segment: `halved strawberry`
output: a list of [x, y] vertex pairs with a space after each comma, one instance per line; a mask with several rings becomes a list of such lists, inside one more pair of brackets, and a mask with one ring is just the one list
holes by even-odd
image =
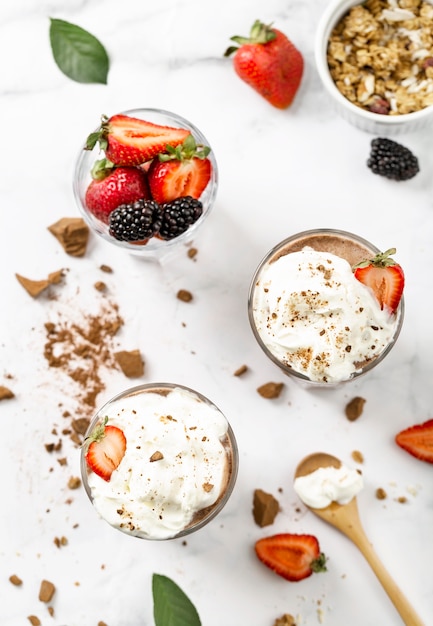
[[122, 430], [115, 426], [107, 425], [108, 418], [106, 417], [102, 423], [98, 424], [90, 435], [86, 438], [84, 445], [88, 446], [85, 456], [86, 461], [90, 469], [96, 474], [106, 481], [110, 480], [112, 473], [119, 465], [126, 451], [126, 439]]
[[101, 149], [105, 152], [106, 158], [116, 165], [123, 165], [130, 166], [139, 165], [166, 151], [167, 146], [175, 147], [183, 142], [190, 133], [187, 129], [159, 125], [120, 113], [109, 118], [103, 115], [100, 128], [88, 136], [85, 149], [92, 150], [98, 141]]
[[140, 199], [150, 199], [150, 192], [147, 180], [147, 174], [142, 168], [134, 167], [115, 167], [105, 159], [96, 162], [92, 170], [92, 175], [93, 179], [86, 190], [85, 199], [86, 206], [93, 215], [103, 222], [108, 224], [110, 213], [120, 205], [132, 203]]
[[199, 199], [209, 182], [212, 172], [212, 164], [207, 157], [210, 152], [210, 147], [197, 145], [193, 136], [189, 135], [182, 144], [174, 148], [167, 146], [167, 153], [158, 155], [158, 159], [153, 160], [148, 171], [148, 177], [151, 193], [154, 200], [160, 203], [170, 202], [180, 197], [189, 196]]
[[260, 539], [255, 543], [255, 552], [260, 561], [280, 576], [290, 581], [297, 582], [310, 576], [315, 572], [321, 572], [326, 571], [326, 556], [321, 552], [317, 538], [311, 535], [282, 533]]
[[425, 422], [420, 424], [414, 425], [398, 433], [395, 438], [397, 445], [416, 458], [429, 463], [433, 463], [433, 419], [430, 419]]
[[362, 283], [371, 289], [382, 309], [387, 309], [391, 313], [395, 312], [400, 302], [403, 292], [405, 280], [403, 270], [390, 256], [396, 252], [396, 248], [392, 248], [383, 253], [379, 253], [372, 259], [367, 260], [360, 263], [354, 267], [354, 276]]

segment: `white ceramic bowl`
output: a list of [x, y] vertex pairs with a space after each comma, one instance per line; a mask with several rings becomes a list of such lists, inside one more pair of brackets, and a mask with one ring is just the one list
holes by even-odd
[[371, 112], [363, 109], [350, 102], [338, 89], [329, 71], [327, 60], [327, 50], [329, 37], [334, 27], [339, 21], [353, 6], [363, 4], [358, 0], [331, 0], [320, 19], [315, 40], [315, 62], [319, 76], [326, 91], [338, 114], [344, 119], [361, 130], [378, 135], [395, 135], [414, 131], [433, 126], [433, 105], [413, 113], [390, 116]]

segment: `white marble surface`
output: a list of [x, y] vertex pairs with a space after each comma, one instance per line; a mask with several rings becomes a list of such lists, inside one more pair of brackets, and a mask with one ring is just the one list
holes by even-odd
[[[431, 303], [433, 252], [433, 172], [432, 130], [399, 138], [418, 155], [422, 172], [413, 180], [399, 184], [375, 176], [365, 167], [371, 137], [337, 118], [325, 99], [313, 65], [313, 37], [325, 0], [218, 0], [166, 0], [162, 3], [71, 0], [66, 2], [18, 0], [0, 5], [1, 175], [0, 179], [1, 229], [0, 384], [10, 386], [16, 397], [0, 404], [0, 468], [2, 499], [0, 514], [0, 623], [5, 626], [27, 625], [29, 615], [37, 615], [45, 626], [97, 626], [100, 619], [110, 626], [152, 626], [151, 576], [154, 571], [172, 577], [194, 601], [204, 626], [269, 626], [285, 611], [297, 616], [299, 625], [360, 626], [398, 626], [402, 621], [359, 552], [345, 538], [301, 508], [292, 486], [293, 471], [302, 456], [319, 449], [336, 454], [350, 464], [353, 449], [363, 452], [366, 488], [359, 497], [361, 519], [375, 549], [427, 625], [433, 624], [432, 466], [417, 461], [397, 448], [392, 439], [400, 429], [432, 417]], [[49, 454], [44, 447], [64, 425], [63, 410], [74, 408], [74, 387], [62, 372], [49, 369], [43, 355], [44, 323], [58, 315], [91, 311], [104, 296], [93, 290], [94, 281], [104, 279], [126, 323], [116, 339], [121, 349], [140, 349], [147, 363], [143, 382], [162, 380], [190, 385], [208, 396], [226, 413], [236, 433], [240, 450], [240, 474], [231, 500], [217, 520], [187, 540], [151, 543], [124, 536], [96, 518], [83, 489], [72, 491], [66, 487], [70, 477], [79, 475], [79, 450], [64, 436], [62, 452]], [[356, 232], [383, 249], [395, 246], [406, 273], [406, 321], [397, 345], [377, 370], [353, 385], [326, 391], [311, 392], [286, 379], [256, 346], [248, 324], [246, 306], [248, 285], [254, 269], [267, 250], [286, 235], [314, 227], [333, 227]], [[216, 206], [194, 243], [200, 251], [195, 262], [185, 257], [163, 267], [145, 263], [93, 237], [83, 259], [68, 257], [46, 227], [61, 217], [78, 215], [71, 184], [74, 161], [82, 141], [103, 114], [147, 105], [172, 110], [193, 121], [208, 136], [219, 164], [220, 182]], [[275, 110], [236, 77], [230, 61], [222, 57], [232, 34], [246, 34], [255, 18], [274, 23], [303, 51], [306, 65], [303, 83], [293, 106], [286, 111]], [[68, 80], [54, 65], [48, 40], [49, 16], [74, 22], [98, 36], [112, 58], [108, 85], [81, 85]], [[261, 565], [252, 553], [255, 539], [276, 532], [315, 533], [329, 558], [329, 571], [296, 584], [286, 582]], [[36, 280], [59, 268], [68, 268], [66, 284], [53, 290], [57, 297], [32, 300], [15, 279], [15, 272]], [[278, 496], [282, 509], [272, 527], [258, 528], [251, 515], [253, 489], [259, 487]], [[132, 384], [119, 372], [107, 372], [99, 403]], [[367, 399], [362, 418], [351, 424], [344, 415], [345, 403], [357, 394]], [[37, 596], [42, 578], [56, 583], [53, 618]], [[286, 383], [279, 400], [261, 399], [255, 388], [268, 381]], [[193, 292], [194, 302], [185, 305], [174, 297], [180, 287]], [[244, 362], [250, 369], [242, 379], [232, 374]], [[7, 580], [14, 573], [24, 581], [21, 587], [13, 587]], [[111, 265], [114, 274], [101, 276], [100, 263]], [[385, 501], [375, 499], [377, 486], [389, 493]], [[58, 549], [53, 539], [66, 536], [69, 544]]]

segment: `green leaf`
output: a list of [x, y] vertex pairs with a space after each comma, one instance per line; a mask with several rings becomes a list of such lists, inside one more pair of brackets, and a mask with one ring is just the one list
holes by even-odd
[[176, 583], [166, 576], [154, 574], [152, 580], [152, 587], [154, 606], [154, 614], [155, 626], [201, 626], [201, 622], [197, 611], [192, 603], [189, 599]]
[[80, 27], [63, 20], [50, 18], [50, 29], [49, 33], [52, 52], [55, 61], [60, 70], [68, 77], [79, 83], [99, 83], [106, 84], [109, 67], [109, 59], [106, 51], [98, 39]]

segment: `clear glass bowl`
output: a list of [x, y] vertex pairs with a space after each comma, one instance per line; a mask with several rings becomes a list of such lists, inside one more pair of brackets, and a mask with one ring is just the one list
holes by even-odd
[[[218, 172], [217, 163], [212, 149], [208, 157], [212, 165], [212, 172], [210, 181], [199, 199], [203, 205], [203, 212], [200, 218], [183, 233], [174, 239], [164, 240], [153, 237], [143, 244], [120, 241], [110, 235], [108, 225], [96, 218], [86, 207], [85, 196], [87, 188], [91, 181], [91, 172], [94, 162], [104, 157], [97, 144], [93, 150], [80, 149], [74, 170], [73, 189], [75, 198], [80, 212], [92, 231], [106, 241], [132, 254], [151, 260], [158, 260], [176, 250], [182, 245], [190, 243], [208, 216], [214, 204], [218, 186]], [[177, 114], [164, 110], [149, 108], [140, 108], [120, 112], [120, 114], [142, 119], [155, 124], [188, 129], [194, 137], [197, 143], [211, 147], [208, 141], [202, 132], [190, 122]], [[84, 138], [84, 143], [90, 131]]]
[[393, 337], [380, 354], [355, 370], [349, 377], [339, 381], [320, 381], [312, 380], [306, 375], [295, 370], [283, 362], [269, 347], [265, 342], [258, 329], [255, 317], [256, 286], [263, 270], [268, 264], [289, 253], [300, 251], [305, 245], [311, 247], [318, 251], [331, 252], [347, 260], [351, 267], [366, 259], [374, 257], [381, 250], [363, 238], [348, 232], [334, 229], [313, 229], [296, 234], [285, 239], [271, 249], [261, 261], [255, 272], [250, 285], [248, 297], [248, 311], [249, 321], [254, 335], [259, 345], [269, 359], [275, 363], [285, 374], [302, 383], [319, 388], [330, 388], [356, 379], [370, 371], [383, 361], [394, 345], [400, 333], [404, 317], [404, 299], [402, 298], [396, 313], [396, 322]]
[[[93, 473], [86, 460], [87, 445], [85, 441], [81, 449], [81, 475], [86, 492], [100, 517], [116, 529], [132, 536], [149, 540], [162, 540], [178, 538], [192, 533], [203, 527], [219, 514], [228, 501], [236, 483], [239, 460], [237, 444], [232, 428], [223, 414], [210, 400], [198, 392], [184, 386], [170, 383], [152, 383], [137, 386], [118, 394], [100, 408], [90, 423], [85, 439], [108, 417], [108, 425], [117, 426], [123, 430], [127, 441], [127, 449], [116, 476], [112, 475], [108, 482]], [[208, 476], [221, 477], [221, 488], [214, 502], [209, 501], [189, 516], [190, 509], [186, 510], [182, 503], [190, 493], [204, 502], [200, 477], [203, 466], [196, 467], [197, 461], [206, 445], [212, 446], [204, 449], [201, 463], [206, 463], [204, 475]], [[162, 453], [162, 458], [152, 461], [149, 451]], [[212, 474], [209, 459], [213, 459], [219, 469]], [[208, 418], [218, 423], [218, 427], [206, 428]], [[167, 427], [154, 425], [165, 420], [169, 423]], [[178, 441], [177, 423], [182, 431], [182, 437]], [[140, 494], [133, 505], [129, 503], [135, 499], [131, 494]], [[200, 443], [207, 438], [214, 443], [204, 444]], [[191, 476], [191, 462], [195, 468]], [[165, 516], [167, 521], [158, 521]]]

